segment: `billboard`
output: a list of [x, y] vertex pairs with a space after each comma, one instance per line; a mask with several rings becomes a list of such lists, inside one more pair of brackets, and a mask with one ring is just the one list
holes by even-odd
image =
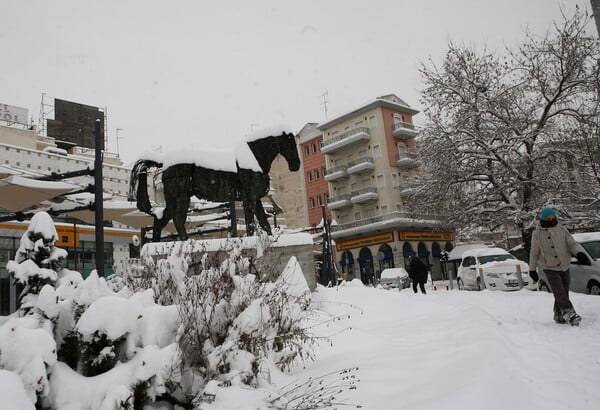
[[0, 119], [7, 122], [11, 123], [15, 123], [27, 125], [28, 119], [28, 109], [24, 108], [13, 106], [6, 104], [0, 103]]
[[47, 136], [55, 138], [57, 140], [69, 142], [77, 146], [91, 148], [95, 148], [95, 138], [94, 133], [96, 120], [100, 120], [101, 126], [101, 147], [104, 151], [104, 112], [100, 111], [99, 108], [59, 99], [55, 99], [54, 108], [54, 119], [47, 119]]

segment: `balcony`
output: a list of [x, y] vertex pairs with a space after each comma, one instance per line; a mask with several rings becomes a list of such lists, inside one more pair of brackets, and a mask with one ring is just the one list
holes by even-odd
[[375, 166], [373, 158], [369, 156], [365, 156], [358, 159], [354, 160], [348, 162], [347, 169], [348, 174], [359, 174], [363, 172], [370, 171], [374, 170]]
[[406, 123], [402, 122], [397, 122], [393, 125], [393, 129], [392, 133], [394, 137], [401, 139], [409, 139], [413, 138], [418, 134], [413, 124]]
[[379, 199], [378, 198], [377, 189], [376, 187], [365, 187], [356, 191], [352, 191], [350, 201], [351, 199], [352, 204], [356, 204], [363, 203]]
[[331, 235], [334, 240], [351, 237], [360, 234], [382, 232], [392, 229], [428, 229], [440, 226], [439, 216], [427, 215], [424, 214], [420, 215], [409, 214], [405, 212], [397, 211], [355, 221], [331, 226]]
[[411, 169], [420, 167], [421, 165], [420, 161], [417, 160], [417, 154], [410, 152], [406, 152], [404, 153], [400, 153], [396, 161], [396, 165], [401, 168]]
[[345, 165], [339, 165], [332, 168], [325, 169], [324, 174], [324, 179], [329, 182], [336, 180], [342, 179], [348, 177], [347, 166], [347, 165], [343, 164]]
[[327, 205], [330, 210], [340, 209], [353, 206], [352, 205], [352, 203], [350, 199], [350, 195], [348, 194], [344, 194], [334, 197], [329, 197], [327, 200]]
[[365, 127], [359, 127], [352, 130], [328, 140], [321, 142], [321, 151], [325, 154], [329, 154], [354, 144], [362, 142], [369, 141], [370, 137], [370, 133], [369, 128]]

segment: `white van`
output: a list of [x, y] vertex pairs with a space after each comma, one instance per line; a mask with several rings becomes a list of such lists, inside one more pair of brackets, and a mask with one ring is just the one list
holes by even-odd
[[[465, 251], [462, 256], [462, 260], [457, 270], [457, 281], [459, 290], [467, 289], [480, 290], [486, 288], [492, 290], [518, 290], [522, 287], [526, 287], [530, 284], [530, 279], [528, 274], [529, 268], [527, 263], [517, 259], [507, 251], [501, 248], [479, 248]], [[519, 267], [521, 274], [520, 280], [517, 271]]]
[[[600, 295], [600, 232], [594, 232], [592, 233], [585, 233], [573, 234], [573, 238], [584, 247], [587, 262], [584, 264], [579, 264], [576, 258], [571, 258], [570, 273], [570, 290], [575, 292], [584, 293], [595, 295]], [[539, 280], [538, 284], [539, 290], [552, 291], [542, 270], [538, 269]]]

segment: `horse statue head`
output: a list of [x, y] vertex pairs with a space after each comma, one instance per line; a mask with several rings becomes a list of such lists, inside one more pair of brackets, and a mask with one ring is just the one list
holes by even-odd
[[295, 171], [299, 170], [301, 164], [296, 141], [294, 134], [283, 131], [279, 136], [269, 136], [253, 140], [247, 142], [250, 148], [265, 175], [270, 172], [271, 165], [276, 156], [280, 154], [286, 159], [290, 171]]

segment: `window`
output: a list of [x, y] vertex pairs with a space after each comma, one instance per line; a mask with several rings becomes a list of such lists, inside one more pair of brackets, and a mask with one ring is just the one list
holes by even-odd
[[371, 115], [373, 116], [369, 116], [368, 120], [369, 126], [370, 128], [375, 129], [377, 126], [376, 118], [375, 115]]
[[378, 190], [379, 189], [383, 189], [384, 187], [384, 175], [377, 175], [376, 180]]
[[312, 152], [315, 153], [317, 152], [317, 148], [316, 143], [313, 143], [312, 146]]
[[380, 208], [380, 212], [383, 216], [384, 215], [388, 213], [388, 206], [386, 205], [382, 205]]
[[310, 201], [311, 208], [315, 208], [316, 207], [315, 202], [315, 200], [313, 196], [312, 198], [311, 196]]
[[322, 196], [320, 195], [317, 196], [318, 205], [320, 206], [324, 205], [323, 204]]
[[307, 180], [310, 182], [312, 182], [313, 178], [312, 173], [310, 170], [307, 174]]
[[351, 186], [351, 191], [356, 191], [358, 188], [358, 184], [356, 183], [352, 183]]
[[381, 150], [380, 145], [375, 145], [372, 147], [373, 153], [373, 158], [376, 159], [381, 158]]
[[375, 215], [375, 208], [368, 208], [366, 212], [366, 217], [369, 218], [373, 218]]
[[359, 151], [358, 157], [361, 158], [366, 157], [367, 155], [367, 151], [366, 149], [364, 150]]
[[392, 178], [392, 185], [394, 188], [398, 188], [399, 186], [399, 184], [398, 175], [394, 173], [391, 174]]
[[314, 172], [316, 181], [317, 180], [321, 179], [320, 178], [320, 171], [319, 169], [315, 169]]
[[310, 147], [306, 146], [305, 145], [304, 150], [305, 157], [308, 157], [310, 152], [309, 153], [309, 148]]
[[340, 223], [347, 223], [348, 221], [348, 215], [346, 214], [342, 214], [344, 215], [340, 215], [339, 220], [340, 218]]
[[358, 127], [362, 127], [363, 126], [363, 122], [364, 121], [360, 120], [355, 122], [355, 126], [358, 128]]
[[354, 213], [354, 219], [355, 221], [359, 221], [361, 219], [361, 215], [360, 211]]
[[346, 188], [348, 188], [344, 185], [345, 186], [339, 186], [337, 189], [337, 191], [338, 195], [342, 195], [342, 194], [346, 193]]
[[361, 181], [361, 187], [368, 187], [372, 186], [371, 182], [371, 178], [366, 178]]

